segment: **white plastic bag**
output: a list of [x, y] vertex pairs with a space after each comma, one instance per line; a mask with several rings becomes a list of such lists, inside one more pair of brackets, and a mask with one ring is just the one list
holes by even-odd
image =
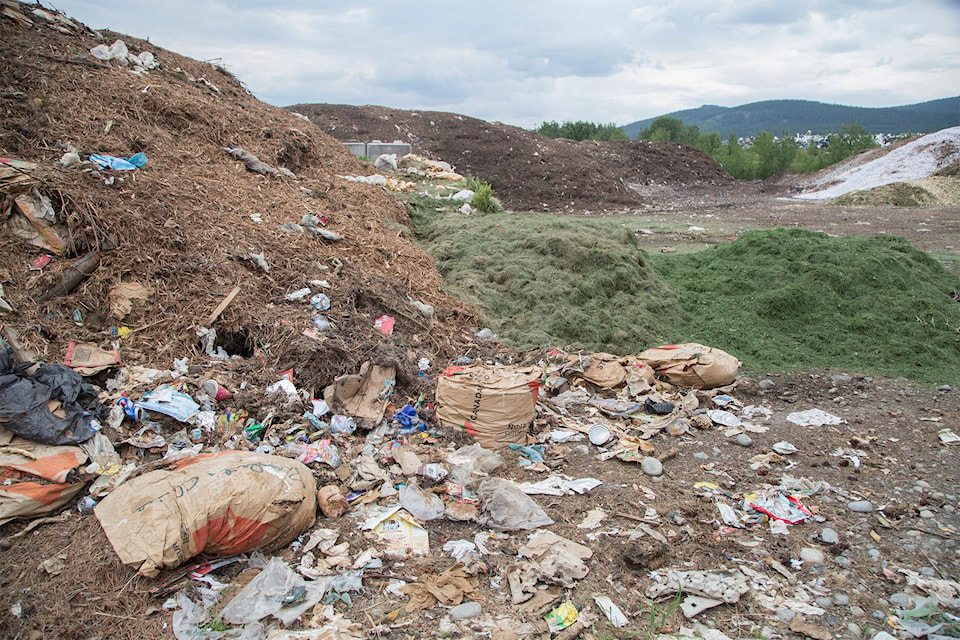
[[512, 482], [501, 478], [486, 478], [479, 484], [478, 495], [482, 504], [480, 523], [498, 531], [511, 531], [521, 529], [533, 529], [555, 523], [541, 507]]
[[399, 499], [400, 505], [416, 518], [423, 521], [427, 521], [442, 518], [445, 512], [442, 500], [435, 493], [424, 493], [418, 486], [415, 478], [411, 478], [399, 489]]

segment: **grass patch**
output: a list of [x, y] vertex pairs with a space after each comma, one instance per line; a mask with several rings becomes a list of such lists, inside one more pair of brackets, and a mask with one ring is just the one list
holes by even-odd
[[854, 191], [831, 200], [829, 204], [838, 205], [891, 205], [897, 207], [920, 207], [933, 203], [936, 199], [931, 193], [922, 187], [903, 182], [880, 186], [869, 190]]
[[468, 217], [439, 211], [438, 201], [411, 201], [408, 208], [415, 223], [417, 238], [438, 261], [440, 270], [448, 283], [451, 293], [478, 306], [490, 328], [517, 349], [549, 345], [576, 345], [621, 353], [636, 352], [652, 344], [666, 341], [671, 325], [680, 320], [681, 312], [675, 297], [653, 273], [648, 264], [648, 255], [637, 247], [635, 235], [628, 229], [599, 220], [534, 213], [515, 213]]
[[466, 217], [452, 208], [449, 201], [407, 196], [408, 209], [415, 224], [414, 236], [436, 259], [451, 293], [477, 306], [488, 325], [515, 349], [570, 345], [628, 355], [659, 344], [694, 340], [727, 350], [743, 361], [745, 372], [785, 372], [821, 369], [855, 371], [873, 375], [902, 376], [926, 383], [955, 383], [960, 377], [960, 305], [949, 297], [952, 290], [960, 290], [960, 276], [901, 238], [893, 236], [834, 238], [822, 233], [780, 229], [747, 232], [737, 240], [689, 254], [648, 254], [640, 248], [631, 223], [620, 217], [583, 217], [521, 212]]
[[694, 254], [655, 257], [652, 264], [679, 296], [682, 307], [691, 313], [680, 337], [717, 346], [737, 355], [751, 371], [794, 371], [814, 368], [855, 370], [910, 378], [929, 383], [955, 382], [960, 376], [960, 305], [949, 297], [951, 291], [960, 288], [960, 280], [927, 254], [897, 236], [835, 238], [815, 232], [781, 229], [749, 232], [735, 241]]

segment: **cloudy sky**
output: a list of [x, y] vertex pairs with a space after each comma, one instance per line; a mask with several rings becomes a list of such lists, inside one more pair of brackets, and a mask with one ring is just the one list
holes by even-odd
[[529, 128], [546, 121], [584, 120], [619, 125], [704, 104], [732, 106], [765, 99], [806, 99], [856, 106], [892, 106], [960, 95], [960, 0], [664, 0], [646, 5], [642, 0], [508, 0], [465, 1], [355, 0], [351, 2], [234, 0], [158, 0], [151, 2], [100, 0], [56, 0], [56, 8], [94, 28], [110, 28], [200, 60], [219, 59], [260, 99], [278, 106], [314, 102], [381, 105], [395, 108], [447, 111]]

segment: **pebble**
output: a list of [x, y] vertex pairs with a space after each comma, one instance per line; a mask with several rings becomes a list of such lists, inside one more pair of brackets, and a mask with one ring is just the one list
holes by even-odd
[[881, 555], [880, 551], [874, 548], [870, 548], [872, 549], [868, 549], [867, 554], [872, 560], [879, 560]]
[[735, 442], [739, 445], [745, 447], [749, 447], [753, 444], [753, 440], [745, 433], [740, 433], [736, 438]]
[[705, 460], [709, 459], [709, 455], [707, 453], [703, 452], [697, 452], [693, 454], [694, 457], [701, 460]]
[[834, 529], [830, 528], [826, 528], [821, 532], [820, 537], [823, 542], [827, 544], [837, 544], [839, 541], [839, 535]]
[[938, 387], [937, 386], [937, 390], [943, 392], [948, 392], [952, 390], [952, 387], [949, 385], [942, 385]]
[[854, 638], [860, 638], [862, 634], [862, 630], [858, 624], [852, 622], [847, 624], [846, 629], [847, 633]]
[[865, 614], [865, 610], [860, 607], [856, 605], [852, 605], [850, 608], [850, 613], [854, 616], [862, 616]]
[[774, 388], [776, 384], [772, 380], [768, 379], [763, 380], [759, 381], [758, 386], [761, 390], [770, 390]]
[[935, 517], [935, 515], [932, 511], [927, 509], [922, 509], [919, 514], [920, 518], [926, 519], [930, 519]]
[[911, 598], [909, 594], [903, 592], [899, 592], [891, 595], [889, 599], [891, 605], [901, 609], [912, 609]]
[[775, 616], [780, 620], [784, 622], [788, 622], [792, 621], [795, 616], [795, 612], [790, 609], [785, 608], [781, 608], [776, 611]]
[[953, 513], [955, 512], [955, 508], [954, 506], [949, 504], [946, 504], [941, 507], [945, 512], [949, 513]]
[[844, 556], [839, 556], [835, 558], [835, 562], [838, 566], [845, 567], [849, 567], [852, 565], [852, 561], [848, 558]]
[[834, 374], [829, 377], [836, 382], [847, 383], [853, 380], [852, 376], [845, 374]]
[[834, 596], [834, 601], [836, 605], [841, 606], [848, 606], [850, 601], [849, 596], [843, 594], [839, 594]]
[[800, 560], [818, 565], [823, 564], [825, 557], [823, 553], [818, 549], [810, 547], [805, 547], [800, 550], [799, 555]]
[[872, 640], [897, 640], [896, 637], [884, 631], [880, 631], [874, 636]]
[[456, 620], [463, 620], [475, 617], [482, 613], [482, 607], [479, 603], [471, 601], [467, 601], [450, 609], [449, 614], [451, 619]]
[[926, 577], [934, 577], [936, 574], [935, 570], [931, 567], [921, 567], [919, 571], [920, 574]]
[[655, 458], [647, 456], [643, 458], [641, 462], [641, 469], [646, 475], [653, 476], [657, 476], [661, 475], [663, 471], [663, 467], [661, 462]]
[[873, 511], [873, 504], [869, 501], [855, 501], [848, 503], [848, 507], [851, 511], [863, 513], [868, 513]]
[[831, 608], [834, 604], [834, 599], [828, 596], [814, 598], [817, 606], [824, 608]]

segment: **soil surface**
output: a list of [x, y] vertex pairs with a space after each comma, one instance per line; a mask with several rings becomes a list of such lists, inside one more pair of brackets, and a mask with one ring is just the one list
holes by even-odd
[[[1, 295], [16, 311], [1, 318], [42, 361], [60, 362], [70, 339], [121, 346], [125, 367], [171, 368], [174, 359], [191, 359], [180, 386], [194, 394], [203, 378], [215, 376], [237, 392], [230, 406], [288, 425], [300, 415], [265, 397], [263, 389], [291, 367], [297, 387], [317, 393], [339, 375], [356, 373], [365, 361], [397, 366], [396, 406], [419, 397], [432, 401], [437, 372], [460, 356], [516, 364], [523, 356], [471, 336], [479, 316], [468, 306], [444, 294], [435, 261], [411, 241], [405, 211], [386, 191], [337, 177], [373, 173], [373, 166], [351, 157], [337, 140], [409, 140], [416, 151], [490, 182], [508, 209], [623, 216], [650, 250], [693, 250], [759, 227], [792, 226], [842, 235], [896, 233], [926, 250], [955, 256], [960, 245], [960, 208], [839, 207], [790, 199], [792, 177], [739, 185], [707, 156], [686, 146], [629, 141], [612, 143], [555, 141], [514, 127], [448, 114], [328, 105], [297, 105], [318, 127], [253, 99], [239, 81], [222, 70], [126, 37], [131, 52], [151, 51], [162, 65], [142, 76], [91, 57], [90, 48], [123, 37], [35, 17], [33, 27], [18, 26], [4, 15], [0, 55], [0, 155], [34, 162], [40, 192], [51, 198], [70, 239], [70, 251], [39, 273], [28, 268], [42, 253], [3, 228], [0, 234]], [[586, 441], [546, 444], [544, 472], [527, 470], [509, 449], [493, 474], [518, 481], [536, 481], [552, 473], [604, 482], [585, 495], [533, 496], [555, 523], [549, 530], [592, 548], [588, 574], [524, 609], [512, 603], [507, 574], [527, 533], [516, 532], [488, 539], [474, 599], [482, 604], [481, 616], [454, 623], [444, 605], [408, 612], [390, 577], [422, 581], [455, 565], [443, 544], [490, 532], [473, 522], [429, 521], [430, 553], [365, 570], [363, 591], [332, 603], [335, 614], [359, 626], [340, 637], [547, 637], [542, 614], [566, 599], [582, 610], [583, 638], [649, 637], [692, 624], [671, 608], [672, 596], [646, 596], [667, 569], [727, 571], [749, 578], [748, 592], [695, 618], [731, 637], [858, 637], [869, 628], [895, 631], [883, 620], [905, 602], [939, 589], [942, 611], [955, 606], [960, 571], [958, 505], [960, 469], [955, 450], [937, 439], [942, 428], [960, 432], [960, 389], [919, 387], [904, 380], [869, 379], [852, 370], [779, 377], [756, 371], [729, 392], [743, 404], [766, 406], [772, 414], [736, 445], [734, 433], [715, 426], [649, 438], [663, 464], [663, 476], [646, 476], [635, 462], [596, 459], [601, 450]], [[33, 530], [22, 520], [0, 526], [0, 636], [11, 638], [172, 638], [172, 611], [148, 591], [183, 572], [170, 569], [151, 581], [120, 563], [92, 512], [80, 512], [76, 499]], [[802, 499], [812, 517], [775, 534], [767, 521], [736, 528], [723, 524], [716, 499], [734, 499], [789, 482], [789, 477], [830, 484]], [[69, 141], [81, 154], [148, 155], [146, 168], [130, 175], [56, 166]], [[212, 362], [196, 338], [206, 316], [238, 285], [242, 292], [213, 323], [244, 358]], [[73, 292], [41, 305], [34, 298], [57, 282], [72, 261], [89, 250], [102, 253], [101, 267]], [[306, 334], [314, 311], [284, 296], [306, 285], [330, 297], [332, 330], [317, 339]], [[314, 528], [336, 528], [353, 558], [380, 543], [360, 530], [360, 507], [340, 519], [319, 517]], [[438, 428], [434, 440], [402, 436], [426, 462], [440, 462], [469, 436]], [[136, 280], [154, 292], [122, 319], [110, 316], [110, 287]], [[298, 179], [252, 174], [222, 150], [237, 143], [269, 165], [293, 171]], [[340, 242], [281, 228], [306, 214], [325, 216]], [[799, 427], [785, 420], [788, 412], [820, 407], [847, 422], [821, 427]], [[628, 617], [627, 627], [613, 629], [592, 599], [607, 594]], [[214, 574], [229, 586], [220, 604], [251, 577], [241, 562]], [[798, 452], [752, 470], [750, 460], [784, 440]], [[354, 460], [366, 443], [364, 430], [337, 438], [344, 460]], [[128, 379], [102, 398], [110, 405], [122, 390], [137, 395], [150, 386]], [[124, 444], [118, 449], [126, 461], [148, 461], [161, 455]], [[580, 405], [567, 420], [584, 427], [601, 418]], [[375, 330], [374, 319], [387, 313], [398, 318], [393, 336]], [[538, 433], [563, 426], [550, 412], [547, 393]], [[644, 421], [608, 420], [627, 436], [642, 433]], [[588, 512], [599, 507], [605, 514], [596, 529], [579, 527]], [[314, 463], [319, 483], [343, 481], [331, 469]], [[697, 482], [713, 482], [722, 496], [705, 497]], [[295, 568], [302, 555], [292, 546], [280, 553]], [[272, 270], [256, 267], [249, 254], [263, 252]], [[434, 315], [420, 315], [410, 299], [430, 304]], [[870, 500], [871, 512], [854, 512], [847, 504]], [[320, 611], [304, 615], [303, 624], [324, 624]], [[165, 438], [182, 427], [161, 419]], [[417, 362], [425, 356], [434, 364], [422, 377]], [[823, 542], [824, 528], [836, 530], [837, 542]], [[405, 477], [381, 456], [397, 484]], [[182, 591], [196, 600], [196, 583], [189, 582]], [[92, 379], [103, 388], [115, 370]], [[700, 396], [699, 408], [714, 408], [709, 395]], [[585, 386], [590, 393], [613, 398], [615, 393]], [[121, 342], [115, 326], [134, 330]], [[813, 628], [792, 622], [800, 614]], [[643, 524], [651, 533], [629, 534]]]

